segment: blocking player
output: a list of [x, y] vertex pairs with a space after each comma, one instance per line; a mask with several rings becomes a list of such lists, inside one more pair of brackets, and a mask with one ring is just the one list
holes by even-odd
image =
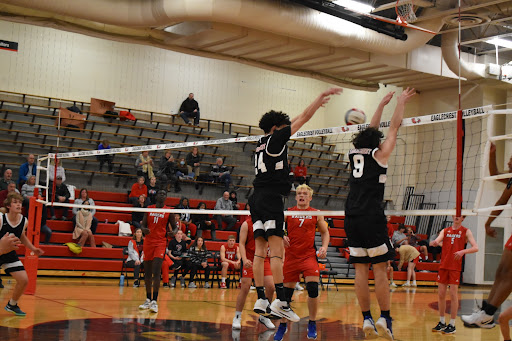
[[[4, 239], [6, 234], [19, 239], [23, 245], [39, 256], [45, 252], [40, 248], [36, 248], [29, 240], [24, 232], [29, 221], [21, 214], [23, 198], [19, 193], [9, 193], [3, 204], [7, 209], [7, 213], [0, 213], [0, 238]], [[10, 275], [17, 281], [13, 291], [11, 298], [5, 307], [5, 310], [19, 316], [26, 316], [26, 313], [21, 310], [18, 305], [18, 301], [23, 293], [28, 283], [28, 276], [22, 263], [19, 259], [15, 250], [11, 250], [10, 252], [0, 255], [0, 265], [6, 273]]]
[[[253, 264], [254, 278], [258, 297], [253, 310], [261, 315], [271, 313], [279, 317], [283, 317], [295, 322], [299, 321], [299, 317], [294, 313], [286, 299], [283, 284], [283, 274], [282, 269], [284, 253], [283, 239], [284, 231], [284, 196], [288, 196], [291, 188], [287, 152], [287, 142], [315, 113], [322, 106], [328, 103], [331, 95], [341, 94], [342, 88], [332, 88], [321, 93], [301, 114], [290, 121], [289, 116], [281, 112], [271, 111], [264, 114], [260, 120], [259, 127], [266, 133], [258, 142], [255, 154], [255, 168], [256, 176], [253, 183], [254, 192], [249, 200], [255, 240], [255, 256]], [[267, 251], [267, 240], [270, 250], [272, 271], [277, 297], [270, 305], [265, 294], [264, 283], [264, 261]]]
[[[455, 324], [458, 308], [458, 289], [462, 266], [462, 259], [465, 254], [474, 253], [478, 252], [478, 247], [471, 231], [461, 225], [465, 217], [460, 217], [452, 216], [453, 221], [453, 225], [442, 230], [437, 238], [429, 244], [432, 246], [438, 246], [442, 244], [442, 254], [440, 266], [437, 279], [438, 285], [438, 306], [440, 321], [431, 331], [440, 332], [444, 334], [454, 334], [456, 331]], [[445, 321], [446, 295], [448, 285], [450, 287], [451, 309], [451, 319], [447, 325]], [[469, 250], [465, 248], [468, 241], [472, 246]]]
[[[490, 292], [488, 298], [482, 302], [482, 307], [476, 312], [470, 315], [463, 315], [461, 318], [465, 326], [471, 327], [492, 328], [495, 326], [493, 316], [499, 307], [508, 297], [512, 291], [512, 235], [508, 240], [503, 251], [496, 273], [494, 282]], [[498, 181], [506, 184], [506, 187], [495, 205], [497, 206], [506, 204], [512, 195], [512, 178], [500, 179]], [[502, 174], [497, 170], [496, 157], [496, 146], [491, 144], [489, 162], [490, 176]], [[502, 210], [491, 211], [491, 215], [485, 224], [486, 234], [492, 237], [496, 237], [496, 231], [491, 227], [491, 223], [501, 214]], [[512, 155], [508, 162], [509, 173], [512, 173]]]
[[[237, 297], [235, 317], [233, 319], [232, 328], [236, 330], [241, 329], [241, 314], [254, 277], [252, 266], [254, 258], [255, 244], [253, 233], [253, 225], [251, 220], [247, 219], [240, 227], [239, 242], [239, 249], [243, 265], [241, 284], [241, 289]], [[264, 264], [264, 282], [267, 295], [272, 298], [274, 291], [274, 286], [270, 264], [270, 259], [267, 257]], [[269, 329], [275, 329], [275, 325], [266, 317], [260, 315], [258, 321], [264, 325]]]
[[[325, 259], [330, 237], [327, 224], [323, 216], [301, 215], [286, 216], [287, 234], [284, 238], [285, 250], [285, 259], [283, 269], [285, 291], [287, 295], [288, 302], [291, 302], [295, 287], [300, 279], [300, 275], [303, 274], [306, 283], [306, 287], [308, 294], [308, 301], [309, 319], [307, 331], [307, 339], [317, 339], [317, 334], [316, 319], [317, 315], [319, 298], [318, 299], [319, 285], [319, 267], [317, 257]], [[287, 210], [290, 211], [319, 211], [309, 206], [313, 197], [313, 190], [307, 184], [302, 184], [296, 188], [296, 198], [297, 205]], [[274, 339], [278, 341], [282, 340], [287, 330], [287, 322], [282, 322], [279, 327]], [[315, 247], [315, 235], [317, 228], [321, 235], [322, 245], [316, 252]]]
[[[146, 212], [142, 222], [142, 230], [145, 235], [143, 248], [144, 256], [145, 282], [147, 298], [145, 302], [138, 309], [148, 309], [154, 313], [158, 313], [158, 306], [157, 302], [160, 285], [160, 273], [164, 256], [166, 251], [167, 241], [167, 236], [172, 236], [177, 232], [177, 228], [173, 230], [175, 226], [175, 215], [167, 212]], [[161, 208], [168, 209], [171, 208], [164, 205], [168, 193], [165, 190], [159, 189], [156, 195], [156, 204], [148, 206], [148, 208]]]
[[[388, 260], [392, 260], [394, 256], [394, 251], [389, 241], [386, 218], [382, 205], [386, 180], [387, 162], [396, 144], [397, 133], [402, 121], [406, 103], [415, 95], [415, 90], [407, 88], [397, 99], [396, 107], [390, 123], [387, 138], [381, 143], [382, 134], [379, 130], [380, 121], [384, 107], [388, 104], [395, 92], [388, 93], [381, 101], [371, 121], [369, 127], [355, 135], [352, 141], [355, 148], [349, 151], [349, 155], [351, 170], [349, 182], [350, 189], [345, 206], [345, 229], [348, 239], [350, 255], [349, 262], [354, 263], [356, 272], [355, 287], [356, 295], [364, 317], [363, 330], [367, 338], [373, 338], [379, 335], [393, 341], [392, 322], [390, 314], [390, 293], [386, 269]], [[375, 278], [375, 291], [381, 311], [381, 316], [375, 324], [370, 311], [370, 295], [368, 282], [369, 270], [369, 264], [372, 264], [373, 271]]]
[[240, 270], [241, 259], [239, 249], [239, 247], [235, 245], [236, 239], [234, 235], [230, 235], [226, 245], [221, 245], [220, 252], [221, 263], [222, 267], [221, 272], [221, 281], [220, 285], [221, 289], [227, 289], [226, 280], [228, 269]]

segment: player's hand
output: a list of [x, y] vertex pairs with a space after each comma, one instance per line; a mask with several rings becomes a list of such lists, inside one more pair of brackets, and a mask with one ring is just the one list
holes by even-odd
[[284, 236], [283, 239], [283, 243], [285, 248], [289, 247], [290, 245], [290, 240], [288, 236]]
[[207, 266], [207, 264], [208, 263], [205, 262], [201, 263], [201, 266], [204, 268], [208, 267]]
[[385, 95], [383, 99], [381, 100], [381, 104], [384, 106], [388, 104], [393, 97], [395, 93], [396, 92], [392, 91]]
[[38, 256], [40, 256], [44, 254], [44, 251], [43, 250], [39, 248], [36, 248], [32, 251]]
[[21, 242], [19, 239], [12, 234], [5, 234], [0, 240], [0, 255], [5, 254], [11, 251], [16, 250], [18, 249]]
[[493, 238], [495, 238], [497, 237], [497, 233], [495, 229], [494, 228], [489, 225], [491, 224], [485, 224], [485, 228], [486, 232], [487, 235]]
[[435, 240], [434, 240], [430, 242], [430, 246], [436, 247], [440, 244]]
[[320, 247], [318, 251], [317, 252], [318, 257], [322, 259], [326, 258], [326, 249], [324, 247]]
[[415, 89], [413, 88], [409, 88], [409, 87], [401, 93], [399, 97], [398, 95], [397, 101], [404, 104], [408, 102], [416, 93]]
[[334, 95], [338, 95], [344, 90], [341, 88], [331, 88], [321, 93], [319, 97], [318, 96], [317, 101], [320, 101], [319, 106], [322, 107], [323, 107], [329, 102], [330, 98], [329, 96]]
[[206, 225], [210, 226], [211, 225], [211, 221], [205, 221]]
[[252, 261], [251, 261], [247, 259], [246, 258], [243, 262], [244, 266], [244, 268], [252, 268], [253, 264]]
[[139, 261], [135, 261], [135, 265], [139, 265], [142, 263]]
[[461, 250], [454, 253], [454, 258], [455, 260], [459, 260], [463, 258], [461, 257], [463, 257], [465, 253], [464, 250]]
[[493, 143], [491, 143], [490, 146], [490, 153], [495, 153], [496, 151], [496, 145]]

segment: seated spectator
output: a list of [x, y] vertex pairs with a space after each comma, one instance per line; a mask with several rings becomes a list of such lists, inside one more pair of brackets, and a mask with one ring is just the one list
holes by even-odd
[[[186, 260], [183, 256], [187, 254], [187, 243], [184, 239], [184, 233], [179, 229], [176, 233], [175, 238], [170, 241], [168, 247], [167, 255], [169, 256], [173, 263], [172, 269], [176, 270], [173, 276], [170, 281], [170, 287], [175, 287], [176, 282], [178, 275], [176, 271], [180, 269], [182, 274], [180, 281], [181, 281], [181, 287], [184, 288], [185, 286], [185, 280], [184, 276], [187, 265]], [[162, 269], [164, 272], [163, 276], [168, 278], [168, 273], [169, 269], [167, 267], [167, 276], [165, 273], [165, 269]], [[166, 287], [165, 284], [164, 282], [164, 287]]]
[[10, 181], [12, 181], [12, 171], [11, 169], [7, 169], [4, 171], [4, 175], [2, 179], [0, 179], [0, 191], [6, 190]]
[[18, 186], [23, 186], [27, 181], [30, 176], [35, 176], [36, 174], [37, 166], [35, 163], [35, 158], [34, 154], [29, 154], [27, 158], [27, 162], [23, 163], [20, 167], [19, 171]]
[[186, 162], [184, 158], [181, 158], [178, 165], [177, 164], [177, 169], [176, 174], [180, 180], [184, 180], [182, 179], [189, 180], [193, 180], [195, 176], [196, 175], [192, 172], [189, 172], [187, 167]]
[[414, 234], [414, 232], [411, 227], [407, 227], [406, 232], [406, 233], [408, 237], [408, 245], [412, 246], [419, 250], [423, 255], [423, 260], [428, 260], [428, 252], [427, 247], [428, 243], [426, 241], [422, 240]]
[[438, 236], [441, 230], [437, 233], [432, 233], [429, 239], [429, 243], [428, 250], [431, 254], [432, 252], [432, 260], [433, 262], [437, 262], [437, 256], [441, 254], [442, 250], [442, 246], [430, 246], [431, 242], [435, 240]]
[[[88, 191], [86, 188], [82, 188], [79, 193], [79, 198], [75, 199], [74, 204], [80, 205], [84, 203], [84, 202], [88, 202], [89, 205], [94, 206], [95, 204], [94, 200], [88, 196]], [[98, 224], [98, 219], [95, 217], [96, 209], [90, 209], [90, 213], [92, 217], [92, 219], [91, 230], [93, 234], [96, 234], [96, 232]], [[75, 207], [72, 210], [73, 216], [72, 221], [74, 227], [76, 224], [76, 216], [79, 210], [79, 208]]]
[[[208, 214], [193, 214], [191, 219], [194, 224], [196, 225], [197, 229], [197, 237], [202, 237], [203, 231], [206, 230], [211, 230], [212, 238], [213, 239], [215, 239], [215, 231], [214, 226]], [[198, 205], [197, 209], [202, 210], [206, 210], [206, 205], [204, 202], [200, 202]]]
[[198, 270], [204, 270], [205, 276], [205, 288], [210, 288], [209, 277], [210, 271], [210, 267], [208, 264], [208, 253], [202, 237], [198, 237], [192, 244], [188, 251], [189, 258], [187, 271], [190, 271], [189, 285], [187, 286], [190, 288], [195, 288], [197, 287], [194, 281], [195, 276]]
[[[94, 236], [91, 230], [92, 220], [92, 216], [90, 210], [86, 208], [82, 208], [77, 212], [76, 219], [76, 223], [75, 228], [73, 232], [73, 238], [74, 240], [78, 239], [79, 240], [77, 244], [82, 248], [88, 240], [91, 247], [96, 247]], [[89, 205], [89, 201], [85, 201], [82, 205]]]
[[148, 190], [148, 199], [150, 204], [156, 204], [156, 194], [158, 190], [157, 181], [156, 177], [151, 177], [149, 183], [147, 186]]
[[145, 183], [147, 183], [151, 177], [154, 177], [153, 168], [153, 161], [151, 157], [149, 156], [149, 152], [147, 151], [143, 151], [138, 157], [135, 162], [135, 167], [137, 171], [137, 176], [141, 176], [145, 178]]
[[193, 147], [191, 152], [188, 153], [186, 157], [186, 162], [188, 170], [188, 173], [193, 173], [194, 175], [194, 179], [195, 179], [199, 176], [200, 172], [200, 165], [201, 157], [198, 153], [198, 147]]
[[55, 171], [55, 167], [53, 163], [55, 162], [57, 166], [56, 175], [56, 176], [60, 176], [63, 182], [67, 181], [66, 180], [65, 170], [61, 164], [60, 160], [58, 159], [52, 159], [48, 169], [50, 184], [53, 183], [54, 179]]
[[142, 267], [143, 270], [143, 239], [144, 241], [142, 230], [140, 227], [136, 228], [134, 233], [133, 238], [128, 244], [128, 256], [126, 260], [126, 267], [134, 267], [134, 282], [133, 287], [140, 287], [139, 278], [139, 274]]
[[[114, 154], [103, 154], [97, 156], [97, 160], [100, 162], [99, 169], [101, 173], [104, 163], [108, 163], [108, 171], [109, 173], [113, 173], [113, 165], [112, 163], [115, 156]], [[98, 145], [98, 150], [106, 150], [111, 149], [111, 147], [109, 143], [109, 140], [105, 139], [103, 142]]]
[[213, 179], [216, 182], [223, 183], [225, 187], [225, 191], [229, 191], [230, 183], [231, 185], [232, 181], [229, 169], [227, 166], [223, 165], [223, 161], [222, 158], [217, 158], [216, 163], [216, 164], [212, 166], [211, 170], [210, 175]]
[[[182, 224], [183, 230], [182, 228], [182, 232], [186, 235], [187, 235], [187, 231], [190, 231], [191, 237], [195, 238], [197, 230], [197, 226], [191, 221], [191, 217], [190, 213], [181, 213], [179, 219]], [[183, 196], [180, 200], [179, 204], [174, 208], [178, 209], [190, 209], [189, 202], [188, 198], [184, 197]]]
[[307, 177], [307, 168], [303, 159], [300, 159], [298, 166], [295, 167], [293, 171], [294, 175], [293, 182], [298, 182], [300, 186], [301, 185], [305, 183], [309, 186], [309, 180]]
[[14, 192], [19, 194], [19, 192], [16, 188], [16, 185], [14, 181], [10, 180], [7, 181], [7, 186], [5, 190], [0, 191], [0, 204], [1, 210], [0, 208], [0, 213], [7, 213], [7, 210], [5, 206], [4, 207], [4, 202], [7, 198], [8, 194], [12, 193]]
[[222, 268], [221, 273], [221, 289], [227, 289], [226, 281], [227, 273], [228, 269], [240, 270], [240, 261], [241, 257], [240, 256], [239, 247], [235, 243], [236, 240], [234, 235], [230, 235], [226, 244], [222, 245], [220, 249], [220, 256]]
[[[63, 182], [62, 176], [58, 175], [55, 181], [55, 195], [54, 202], [59, 203], [69, 203], [69, 199], [70, 195], [69, 191], [67, 187]], [[62, 220], [67, 220], [67, 217], [69, 208], [67, 207], [54, 206], [52, 205], [50, 209], [52, 220], [56, 220], [57, 218], [55, 215], [55, 209], [62, 209]], [[49, 198], [51, 202], [52, 196], [52, 190], [53, 186], [49, 186]], [[91, 223], [92, 221], [92, 214], [91, 217]]]
[[229, 198], [233, 206], [233, 210], [237, 210], [239, 209], [237, 197], [237, 192], [233, 190], [233, 191], [230, 192]]
[[[133, 225], [135, 229], [140, 228], [141, 228], [145, 212], [133, 211], [132, 212], [132, 225]], [[143, 194], [141, 194], [138, 199], [138, 201], [134, 206], [134, 207], [141, 208], [146, 208], [148, 207], [147, 200], [146, 196]]]
[[392, 243], [394, 247], [399, 247], [402, 245], [408, 245], [408, 236], [404, 233], [406, 229], [405, 225], [404, 224], [400, 224], [397, 231], [394, 232], [392, 238]]
[[[226, 222], [227, 224], [226, 230], [232, 230], [238, 220], [232, 215], [228, 215], [223, 214], [217, 215], [215, 217], [217, 221], [217, 229], [222, 229], [222, 222]], [[225, 191], [222, 197], [218, 199], [215, 206], [214, 210], [233, 211], [233, 206], [231, 200], [229, 200], [229, 192]]]
[[25, 207], [27, 212], [26, 211], [26, 215], [28, 215], [28, 211], [30, 199], [34, 194], [36, 177], [34, 175], [30, 175], [32, 176], [29, 176], [27, 181], [23, 184], [21, 190], [21, 194], [23, 197], [23, 207]]
[[178, 176], [176, 175], [177, 167], [171, 152], [170, 150], [167, 150], [160, 160], [159, 165], [159, 169], [157, 173], [158, 180], [163, 184], [166, 184], [168, 193], [171, 188], [171, 184], [173, 184], [175, 189], [176, 194], [181, 191], [178, 179]]
[[138, 201], [140, 196], [143, 195], [147, 198], [148, 192], [147, 186], [145, 184], [145, 180], [144, 176], [139, 176], [137, 182], [132, 185], [131, 191], [128, 198], [129, 202], [133, 205], [136, 205]]
[[197, 126], [199, 125], [200, 117], [200, 112], [199, 108], [198, 103], [194, 98], [194, 94], [190, 93], [187, 99], [185, 99], [182, 103], [180, 107], [180, 115], [186, 124], [191, 124], [189, 120], [189, 118], [194, 118], [194, 125]]

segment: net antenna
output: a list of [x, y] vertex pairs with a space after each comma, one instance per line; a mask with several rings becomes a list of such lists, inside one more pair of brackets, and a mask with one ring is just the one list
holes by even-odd
[[416, 21], [417, 19], [416, 14], [415, 16], [414, 5], [413, 0], [397, 0], [395, 7], [396, 12], [397, 16], [397, 21], [401, 23], [412, 23]]

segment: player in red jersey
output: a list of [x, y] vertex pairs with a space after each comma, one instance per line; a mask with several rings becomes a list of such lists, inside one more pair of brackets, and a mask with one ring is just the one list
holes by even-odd
[[[441, 332], [445, 334], [452, 334], [456, 332], [455, 325], [455, 319], [457, 315], [458, 307], [458, 289], [462, 265], [462, 259], [465, 254], [474, 253], [478, 252], [478, 247], [471, 231], [461, 225], [465, 217], [460, 217], [452, 216], [453, 221], [453, 225], [442, 230], [437, 238], [430, 243], [431, 246], [438, 246], [442, 244], [442, 257], [437, 279], [438, 285], [438, 307], [440, 318], [440, 322], [431, 330], [437, 332]], [[445, 321], [446, 295], [448, 284], [450, 287], [451, 309], [451, 319], [448, 325]], [[472, 246], [469, 250], [465, 248], [468, 241]]]
[[[285, 246], [285, 257], [283, 269], [284, 281], [285, 290], [288, 302], [291, 302], [295, 286], [300, 280], [301, 273], [305, 278], [308, 295], [309, 320], [307, 334], [308, 339], [317, 339], [316, 317], [318, 309], [318, 305], [319, 267], [317, 257], [325, 259], [330, 237], [327, 224], [323, 216], [301, 215], [286, 216], [287, 234], [283, 239]], [[313, 191], [307, 184], [302, 184], [296, 188], [296, 206], [288, 209], [288, 211], [319, 211], [309, 206], [313, 196]], [[273, 340], [282, 340], [287, 330], [287, 323], [282, 321]], [[315, 243], [315, 235], [317, 228], [321, 235], [322, 245], [316, 252]]]
[[[241, 225], [239, 239], [239, 249], [243, 265], [241, 284], [241, 290], [237, 297], [235, 317], [233, 319], [232, 327], [235, 331], [241, 329], [241, 314], [254, 277], [252, 266], [254, 258], [255, 248], [255, 244], [253, 232], [253, 225], [252, 220], [248, 219]], [[274, 284], [270, 264], [270, 258], [266, 257], [264, 264], [264, 282], [267, 295], [272, 298], [274, 291]], [[274, 329], [275, 325], [266, 317], [259, 315], [259, 322], [266, 326], [269, 329]]]
[[239, 270], [240, 268], [240, 262], [241, 258], [240, 256], [239, 247], [235, 245], [236, 243], [236, 239], [234, 235], [230, 235], [226, 245], [222, 245], [220, 249], [220, 255], [222, 268], [221, 271], [221, 289], [225, 289], [227, 288], [226, 284], [226, 280], [227, 274], [228, 269], [232, 269]]
[[[160, 273], [163, 259], [165, 254], [167, 242], [167, 236], [172, 236], [178, 229], [172, 230], [175, 225], [175, 217], [173, 213], [153, 212], [149, 212], [144, 215], [142, 223], [142, 229], [145, 236], [143, 248], [144, 258], [145, 282], [147, 298], [144, 304], [140, 305], [138, 309], [150, 309], [151, 312], [158, 313], [158, 308], [157, 301], [160, 284]], [[167, 195], [166, 190], [158, 190], [156, 197], [156, 204], [148, 206], [148, 208], [162, 208], [167, 209], [171, 208], [164, 205]]]

